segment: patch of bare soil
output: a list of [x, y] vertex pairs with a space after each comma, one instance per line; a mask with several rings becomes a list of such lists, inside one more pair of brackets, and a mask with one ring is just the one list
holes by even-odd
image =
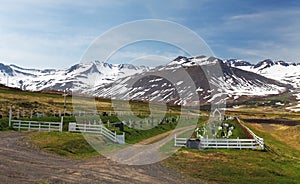
[[65, 158], [52, 154], [44, 152], [33, 146], [29, 143], [25, 141], [24, 136], [29, 133], [9, 132], [0, 132], [0, 183], [81, 183], [200, 183], [197, 181], [186, 177], [170, 169], [163, 166], [159, 163], [141, 166], [134, 166], [122, 165], [111, 161], [102, 156], [99, 156], [88, 159], [71, 159]]

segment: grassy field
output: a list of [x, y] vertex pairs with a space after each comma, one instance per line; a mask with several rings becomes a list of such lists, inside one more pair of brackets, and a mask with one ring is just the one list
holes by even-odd
[[[268, 133], [260, 131], [251, 127], [255, 132], [255, 133], [264, 138], [267, 149], [266, 151], [243, 150], [217, 149], [209, 149], [201, 151], [195, 150], [182, 149], [171, 157], [163, 161], [163, 164], [187, 175], [194, 178], [198, 178], [209, 182], [210, 183], [258, 183], [299, 183], [300, 179], [300, 151], [296, 149], [292, 146], [277, 139]], [[293, 136], [299, 134], [299, 131], [290, 135]]]
[[45, 151], [55, 153], [62, 156], [73, 158], [85, 158], [93, 156], [100, 154], [96, 151], [87, 143], [82, 134], [78, 133], [60, 132], [35, 132], [26, 137], [26, 139], [41, 148]]
[[[217, 149], [195, 150], [181, 149], [175, 154], [162, 162], [162, 164], [178, 172], [183, 173], [188, 177], [199, 178], [199, 181], [206, 181], [209, 183], [299, 183], [300, 179], [300, 125], [292, 126], [265, 124], [245, 124], [249, 127], [259, 136], [264, 138], [266, 146], [266, 151]], [[10, 106], [15, 111], [26, 111], [27, 117], [30, 110], [51, 114], [55, 111], [63, 111], [63, 98], [60, 93], [49, 93], [27, 92], [11, 89], [4, 89], [0, 88], [0, 110], [2, 117], [0, 120], [0, 130], [8, 130], [8, 113]], [[65, 132], [32, 132], [26, 139], [46, 151], [70, 158], [86, 158], [94, 156], [98, 154], [86, 141], [82, 134]], [[263, 118], [267, 119], [280, 118], [285, 118], [295, 120], [300, 120], [300, 114], [287, 111], [284, 107], [275, 105], [278, 102], [285, 104], [291, 103], [294, 100], [288, 96], [272, 97], [264, 99], [260, 99], [237, 105], [245, 105], [238, 108], [230, 108], [226, 113], [227, 115], [236, 116], [243, 118]], [[176, 128], [176, 123], [165, 123], [148, 130], [141, 130], [125, 127], [126, 142], [133, 144], [143, 140]], [[79, 97], [76, 103], [90, 105], [89, 103], [95, 103], [98, 111], [107, 112], [112, 110], [111, 100], [97, 98], [94, 102], [87, 98], [83, 97]], [[142, 102], [130, 102], [131, 109], [135, 115], [146, 119], [149, 115], [149, 104]], [[109, 119], [111, 123], [120, 122], [116, 116], [108, 117], [104, 116], [102, 120], [106, 123]], [[67, 99], [67, 112], [73, 111], [72, 99], [69, 95]], [[60, 121], [59, 117], [47, 117], [40, 119], [36, 118], [32, 120], [55, 121]], [[69, 121], [75, 121], [74, 117], [65, 117], [64, 122], [64, 130], [66, 130]], [[180, 109], [173, 107], [171, 111], [167, 111], [166, 114], [178, 115]], [[119, 133], [119, 129], [111, 126], [110, 129]], [[206, 119], [201, 117], [199, 124], [203, 123]]]

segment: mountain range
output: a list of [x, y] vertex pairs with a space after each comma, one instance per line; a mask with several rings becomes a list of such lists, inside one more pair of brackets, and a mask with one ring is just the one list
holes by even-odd
[[[150, 101], [165, 101], [176, 104], [191, 104], [199, 102], [208, 103], [219, 99], [236, 100], [248, 96], [263, 96], [282, 93], [300, 88], [300, 64], [292, 63], [281, 61], [264, 60], [255, 64], [245, 61], [234, 59], [223, 60], [218, 58], [205, 56], [189, 57], [179, 56], [168, 64], [163, 66], [154, 67], [136, 66], [129, 64], [109, 64], [104, 62], [96, 61], [76, 64], [66, 69], [47, 69], [43, 70], [33, 69], [27, 69], [14, 65], [10, 65], [0, 64], [0, 83], [25, 90], [37, 91], [42, 90], [66, 90], [78, 93], [84, 93], [103, 97], [123, 99], [152, 100]], [[215, 72], [211, 72], [216, 66], [220, 68], [221, 73]]]
[[71, 66], [70, 68], [58, 70], [52, 69], [38, 70], [40, 69], [27, 69], [14, 65], [5, 65], [0, 63], [0, 83], [12, 87], [19, 88], [23, 90], [37, 91], [44, 90], [76, 90], [76, 91], [80, 90], [89, 89], [96, 85], [104, 84], [112, 82], [120, 78], [130, 75], [147, 71], [150, 68], [143, 66], [136, 66], [129, 64], [117, 64], [117, 65], [105, 63], [105, 62], [94, 61], [89, 63], [81, 63]]
[[[213, 57], [200, 56], [188, 58], [180, 56], [165, 66], [160, 66], [152, 69], [144, 73], [140, 73], [120, 79], [112, 83], [100, 87], [93, 92], [98, 96], [128, 100], [131, 99], [169, 102], [173, 104], [184, 104], [189, 105], [194, 104], [200, 101], [203, 104], [212, 102], [217, 103], [223, 99], [234, 101], [240, 98], [252, 96], [263, 96], [283, 93], [293, 88], [290, 84], [267, 78], [259, 74], [239, 68], [240, 67], [249, 67], [248, 70], [251, 70], [254, 66], [246, 62], [235, 60], [223, 60]], [[220, 73], [214, 69], [220, 66]], [[259, 68], [265, 66], [261, 65]]]
[[232, 67], [235, 67], [243, 70], [248, 71], [259, 74], [268, 78], [270, 78], [281, 82], [286, 84], [290, 84], [294, 87], [296, 88], [300, 88], [300, 63], [288, 63], [284, 61], [273, 61], [269, 59], [258, 62], [257, 64], [251, 64], [245, 61], [233, 60], [224, 60], [224, 62], [228, 65]]

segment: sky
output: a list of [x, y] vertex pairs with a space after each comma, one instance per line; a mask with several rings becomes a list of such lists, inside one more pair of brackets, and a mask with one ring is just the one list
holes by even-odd
[[[300, 2], [296, 0], [279, 1], [275, 0], [223, 0], [171, 0], [167, 1], [125, 0], [120, 1], [104, 0], [38, 0], [0, 0], [0, 63], [13, 64], [28, 68], [66, 68], [81, 61], [83, 56], [94, 41], [109, 30], [127, 22], [146, 19], [157, 19], [175, 22], [191, 30], [201, 37], [213, 52], [216, 57], [223, 58], [235, 58], [255, 63], [263, 59], [284, 60], [290, 62], [300, 62]], [[124, 63], [134, 61], [149, 55], [162, 56], [163, 60], [186, 54], [181, 50], [164, 43], [152, 43], [151, 41], [143, 44], [138, 43], [121, 48], [123, 59], [107, 61], [113, 63], [119, 62]], [[154, 64], [145, 60], [141, 64], [146, 65]], [[111, 38], [113, 44], [115, 38]]]

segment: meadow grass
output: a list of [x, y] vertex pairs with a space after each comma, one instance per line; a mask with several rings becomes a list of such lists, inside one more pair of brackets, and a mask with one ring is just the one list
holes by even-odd
[[85, 158], [93, 156], [100, 154], [92, 148], [85, 139], [83, 135], [79, 133], [61, 132], [34, 132], [26, 137], [26, 139], [39, 147], [45, 151], [58, 154], [59, 155], [72, 158]]
[[282, 183], [299, 183], [300, 179], [300, 152], [284, 142], [278, 140], [268, 133], [257, 130], [253, 127], [249, 126], [257, 135], [263, 137], [265, 141], [266, 149], [264, 151], [245, 149], [247, 150], [225, 149], [207, 149], [200, 151], [183, 148], [171, 157], [163, 161], [164, 165], [183, 173], [191, 177], [200, 179], [212, 183]]

